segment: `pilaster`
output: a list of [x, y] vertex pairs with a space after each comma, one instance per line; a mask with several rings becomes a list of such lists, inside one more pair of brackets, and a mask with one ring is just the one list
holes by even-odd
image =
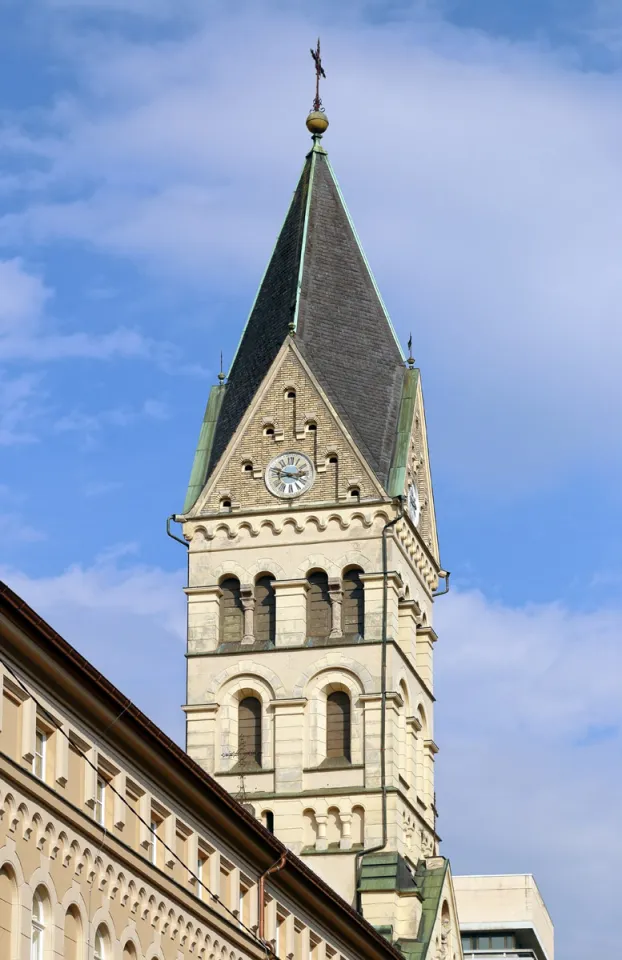
[[306, 597], [308, 585], [306, 580], [294, 579], [296, 580], [277, 580], [273, 582], [276, 598], [276, 619], [275, 642], [276, 647], [302, 646], [306, 639], [307, 602]]
[[189, 704], [182, 707], [186, 715], [186, 749], [189, 755], [207, 771], [213, 774], [216, 768], [215, 759], [215, 736], [216, 718], [219, 707], [219, 703], [207, 703], [203, 704]]
[[303, 790], [303, 752], [306, 698], [277, 699], [270, 702], [270, 708], [274, 711], [275, 734], [275, 792], [295, 792]]
[[[370, 573], [361, 575], [365, 593], [365, 640], [381, 640], [383, 635], [384, 581], [383, 573]], [[399, 634], [399, 600], [403, 585], [400, 577], [394, 572], [389, 572], [387, 576], [387, 638], [398, 640]]]
[[188, 653], [197, 653], [215, 651], [219, 641], [220, 600], [222, 592], [217, 584], [212, 586], [188, 587], [184, 589], [188, 599]]
[[437, 634], [431, 626], [424, 626], [418, 628], [416, 632], [416, 650], [415, 663], [417, 671], [430, 690], [433, 690], [433, 645], [437, 639]]

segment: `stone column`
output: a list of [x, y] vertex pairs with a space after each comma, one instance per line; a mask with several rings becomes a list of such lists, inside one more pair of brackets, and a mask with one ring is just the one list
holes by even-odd
[[188, 598], [188, 654], [215, 651], [219, 641], [220, 599], [223, 595], [218, 585], [197, 587], [187, 587], [184, 591]]
[[304, 645], [307, 635], [307, 605], [306, 596], [308, 588], [307, 580], [302, 579], [295, 580], [277, 580], [273, 582], [276, 602], [276, 632], [275, 643], [276, 647], [299, 646]]
[[342, 608], [343, 592], [341, 578], [330, 578], [328, 582], [329, 596], [331, 607], [332, 620], [331, 629], [329, 636], [331, 638], [338, 638], [342, 637]]
[[328, 845], [327, 838], [327, 823], [328, 819], [327, 815], [316, 815], [316, 822], [318, 827], [318, 831], [316, 843], [316, 850], [323, 851], [327, 850]]
[[303, 790], [303, 758], [305, 727], [305, 712], [306, 698], [271, 700], [270, 705], [274, 712], [275, 734], [274, 738], [275, 750], [275, 792], [297, 793]]
[[340, 817], [342, 825], [342, 832], [340, 840], [340, 849], [351, 849], [352, 845], [351, 827], [352, 815], [350, 814], [340, 814]]
[[242, 644], [250, 644], [254, 643], [254, 620], [255, 598], [252, 584], [242, 584], [240, 588], [240, 597], [244, 612], [244, 633], [242, 639]]

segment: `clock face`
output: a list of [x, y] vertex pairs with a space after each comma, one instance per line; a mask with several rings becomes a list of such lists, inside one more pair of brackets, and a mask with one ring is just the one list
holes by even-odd
[[417, 526], [420, 518], [421, 506], [418, 491], [415, 483], [413, 482], [409, 487], [407, 497], [407, 510], [413, 524]]
[[304, 454], [293, 451], [288, 451], [274, 458], [268, 465], [265, 475], [265, 484], [270, 493], [279, 498], [294, 498], [299, 496], [310, 489], [315, 479], [315, 471], [312, 461]]

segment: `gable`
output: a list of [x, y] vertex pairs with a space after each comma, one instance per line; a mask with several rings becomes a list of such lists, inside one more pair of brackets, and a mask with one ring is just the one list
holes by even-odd
[[417, 488], [420, 504], [420, 515], [417, 530], [421, 538], [436, 560], [440, 562], [426, 426], [424, 405], [420, 373], [418, 369], [411, 369], [406, 372], [400, 410], [394, 456], [389, 477], [388, 493], [392, 496], [407, 496], [410, 485], [414, 483]]
[[292, 501], [275, 498], [267, 489], [264, 480], [266, 466], [279, 454], [294, 450], [308, 456], [315, 466], [316, 478], [312, 488], [296, 499], [294, 503], [335, 503], [352, 501], [352, 488], [359, 489], [361, 499], [385, 496], [384, 492], [292, 342], [282, 349], [237, 431], [191, 512], [192, 516], [220, 511], [222, 499], [231, 500], [232, 510], [279, 508]]

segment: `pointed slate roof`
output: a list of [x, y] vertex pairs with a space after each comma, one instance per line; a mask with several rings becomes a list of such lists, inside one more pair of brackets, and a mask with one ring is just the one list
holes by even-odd
[[198, 494], [197, 469], [204, 484], [218, 462], [286, 338], [293, 332], [296, 344], [352, 436], [381, 482], [387, 484], [396, 436], [401, 395], [406, 372], [404, 358], [326, 154], [316, 137], [305, 164], [288, 212], [258, 292], [224, 388], [214, 388], [224, 391], [211, 446], [199, 467], [195, 459], [193, 500], [189, 489], [185, 509], [189, 509]]

